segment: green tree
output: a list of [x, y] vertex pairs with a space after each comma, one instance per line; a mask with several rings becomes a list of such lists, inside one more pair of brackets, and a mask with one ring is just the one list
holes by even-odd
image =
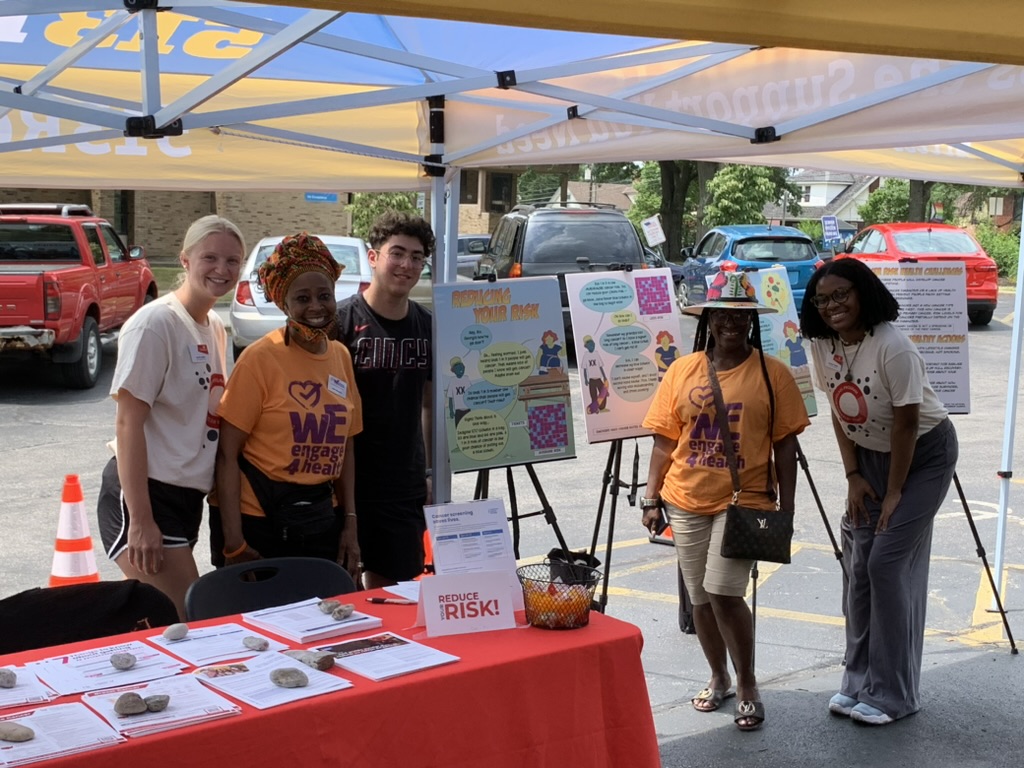
[[660, 170], [657, 162], [645, 162], [641, 169], [639, 177], [634, 184], [637, 195], [627, 213], [629, 219], [639, 230], [641, 221], [658, 213], [660, 209], [662, 196]]
[[823, 226], [820, 220], [806, 220], [798, 222], [797, 228], [814, 240], [817, 247], [821, 248], [823, 240]]
[[586, 169], [590, 168], [591, 180], [597, 183], [611, 183], [632, 184], [640, 169], [631, 161], [626, 163], [600, 163], [589, 165], [581, 165], [575, 180], [585, 180]]
[[703, 225], [708, 227], [732, 224], [764, 223], [763, 210], [768, 203], [781, 201], [788, 196], [790, 212], [800, 212], [796, 187], [788, 182], [786, 169], [739, 165], [726, 165], [718, 170], [706, 186], [710, 199], [705, 207]]
[[374, 221], [381, 215], [389, 210], [417, 212], [416, 204], [416, 194], [409, 192], [390, 192], [388, 193], [358, 193], [353, 196], [353, 202], [347, 207], [352, 216], [352, 235], [365, 240]]
[[858, 211], [864, 223], [869, 224], [908, 221], [910, 188], [908, 181], [899, 179], [889, 179], [870, 195], [864, 205], [858, 207]]
[[558, 174], [541, 174], [530, 168], [520, 175], [517, 182], [518, 203], [533, 204], [550, 200], [555, 191], [560, 188], [560, 178]]
[[697, 195], [697, 164], [692, 161], [659, 161], [644, 163], [639, 178], [633, 183], [638, 195], [627, 214], [638, 230], [642, 220], [657, 214], [661, 214], [661, 222], [666, 238], [663, 248], [667, 258], [677, 259], [687, 231], [685, 216], [686, 210], [692, 210]]

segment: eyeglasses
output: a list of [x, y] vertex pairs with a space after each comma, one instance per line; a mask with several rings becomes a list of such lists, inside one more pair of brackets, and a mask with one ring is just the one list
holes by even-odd
[[810, 301], [817, 309], [824, 309], [831, 301], [837, 304], [845, 304], [854, 288], [838, 288], [830, 294], [817, 294], [811, 297]]
[[750, 317], [747, 311], [727, 310], [714, 310], [709, 313], [708, 317], [710, 321], [723, 326], [731, 325], [738, 326], [747, 325], [750, 321]]
[[420, 254], [409, 254], [403, 250], [392, 247], [382, 254], [391, 262], [397, 265], [408, 263], [415, 269], [421, 269], [425, 266], [426, 258]]

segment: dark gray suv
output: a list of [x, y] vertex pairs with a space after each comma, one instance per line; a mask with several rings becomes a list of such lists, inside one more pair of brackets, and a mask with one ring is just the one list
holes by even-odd
[[611, 206], [574, 203], [548, 203], [550, 204], [517, 206], [503, 217], [492, 234], [488, 252], [482, 256], [478, 268], [478, 278], [485, 279], [492, 274], [501, 279], [508, 278], [556, 275], [559, 279], [562, 300], [563, 320], [567, 340], [572, 337], [564, 275], [568, 273], [646, 268], [643, 249], [636, 230], [623, 212]]

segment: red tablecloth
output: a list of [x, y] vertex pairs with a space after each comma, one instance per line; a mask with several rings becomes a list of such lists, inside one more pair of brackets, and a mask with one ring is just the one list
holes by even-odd
[[[48, 768], [123, 768], [130, 765], [145, 768], [257, 768], [269, 766], [288, 768], [343, 767], [376, 768], [587, 768], [660, 766], [659, 753], [640, 655], [643, 639], [637, 627], [594, 612], [588, 627], [564, 631], [527, 628], [417, 640], [460, 657], [459, 662], [377, 683], [338, 669], [355, 687], [259, 712], [243, 704], [243, 715], [139, 738], [115, 746], [43, 763]], [[383, 617], [385, 629], [411, 638], [423, 629], [411, 630], [415, 607], [364, 603], [369, 592], [346, 596], [362, 611]], [[0, 667], [156, 633], [150, 631], [0, 657]], [[238, 616], [193, 624], [202, 625], [241, 620]]]

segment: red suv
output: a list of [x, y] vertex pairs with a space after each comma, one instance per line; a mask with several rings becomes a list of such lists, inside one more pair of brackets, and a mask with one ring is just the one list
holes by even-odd
[[961, 261], [965, 263], [968, 319], [971, 324], [986, 325], [991, 321], [998, 299], [997, 265], [970, 234], [958, 227], [937, 223], [908, 222], [871, 225], [860, 232], [837, 258], [854, 257], [864, 261], [905, 260], [928, 261]]

